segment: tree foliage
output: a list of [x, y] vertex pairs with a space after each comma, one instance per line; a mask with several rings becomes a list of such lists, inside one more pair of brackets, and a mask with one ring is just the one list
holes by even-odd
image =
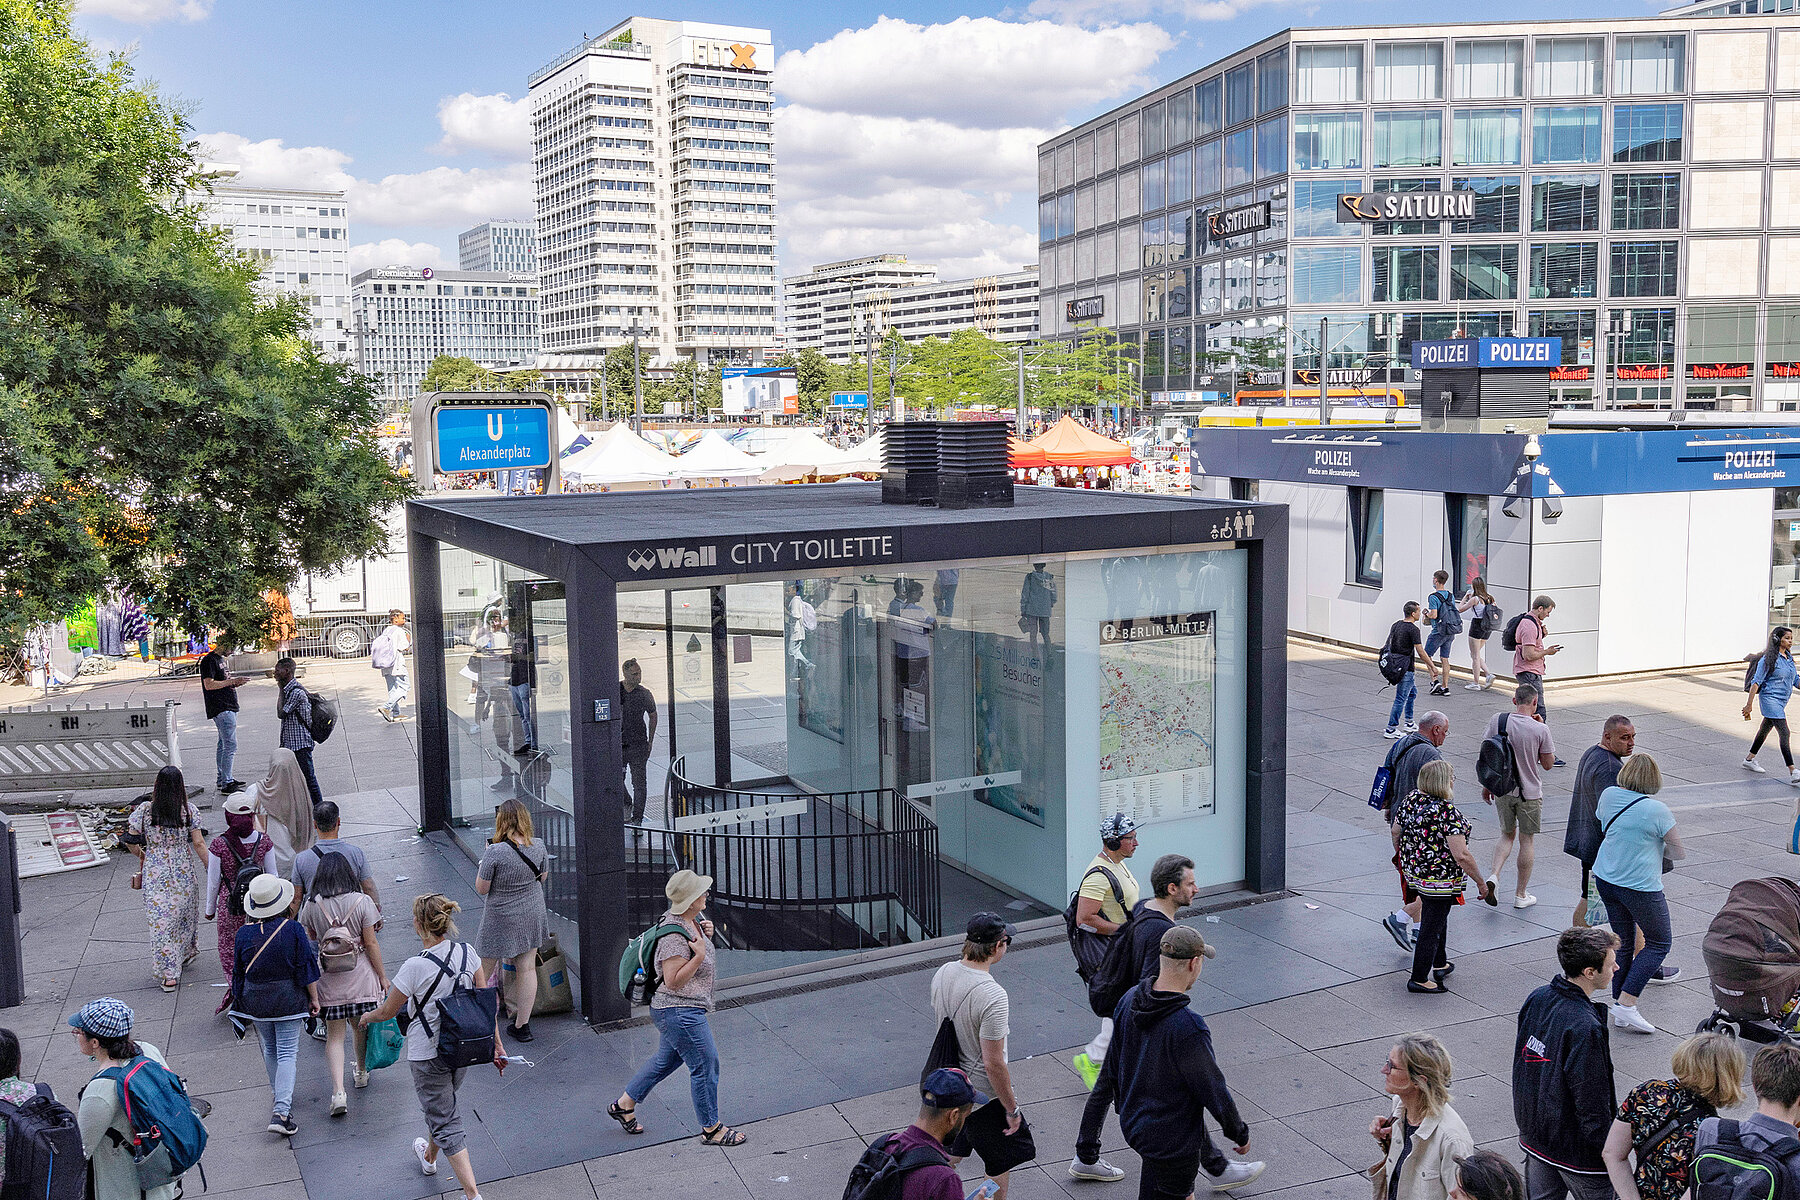
[[1131, 354], [1113, 331], [1096, 325], [1084, 325], [1073, 341], [1061, 341], [1049, 344], [1034, 354], [1035, 368], [1029, 375], [1028, 402], [1047, 410], [1070, 409], [1100, 405], [1132, 405], [1140, 402], [1141, 392]]
[[218, 625], [232, 641], [252, 638], [268, 616], [260, 593], [289, 583], [301, 570], [326, 570], [385, 543], [382, 515], [408, 491], [374, 441], [379, 410], [373, 381], [320, 358], [304, 339], [310, 315], [292, 296], [266, 301], [255, 290], [258, 267], [206, 223], [196, 201], [205, 186], [186, 120], [139, 81], [122, 55], [101, 66], [70, 27], [68, 5], [58, 0], [0, 0], [0, 437], [0, 641], [11, 641], [30, 624], [67, 615], [111, 580], [144, 599], [154, 615], [192, 631]]
[[439, 355], [431, 362], [420, 384], [422, 392], [447, 392], [513, 390], [513, 383], [505, 381], [493, 371], [464, 356]]

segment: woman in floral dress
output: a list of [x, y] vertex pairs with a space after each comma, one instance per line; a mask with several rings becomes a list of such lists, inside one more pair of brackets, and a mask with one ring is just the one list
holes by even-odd
[[1674, 1079], [1651, 1079], [1637, 1086], [1626, 1096], [1611, 1126], [1602, 1156], [1619, 1200], [1675, 1200], [1687, 1192], [1699, 1121], [1742, 1102], [1746, 1059], [1733, 1037], [1723, 1033], [1704, 1033], [1688, 1038], [1675, 1049], [1672, 1058]]
[[[222, 805], [228, 830], [212, 840], [205, 892], [204, 917], [217, 922], [219, 956], [224, 977], [229, 980], [233, 976], [236, 934], [245, 922], [245, 916], [231, 911], [229, 900], [234, 882], [240, 873], [267, 869], [266, 860], [272, 846], [270, 837], [256, 828], [255, 799], [249, 792], [228, 796]], [[222, 996], [217, 1012], [223, 1012], [231, 1002], [229, 994]]]
[[201, 883], [208, 856], [196, 809], [187, 802], [184, 779], [179, 768], [166, 765], [157, 775], [151, 800], [137, 806], [128, 819], [129, 847], [140, 859], [140, 870], [133, 883], [142, 889], [152, 944], [155, 976], [165, 992], [176, 989], [183, 968], [197, 956], [197, 928], [199, 919]]

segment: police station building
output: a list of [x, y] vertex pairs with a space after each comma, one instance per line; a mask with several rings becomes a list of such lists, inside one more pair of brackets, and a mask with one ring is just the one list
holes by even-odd
[[1800, 18], [1787, 0], [1693, 5], [1653, 17], [1526, 23], [1291, 29], [1270, 37], [1043, 143], [1039, 154], [1041, 329], [1066, 336], [1089, 321], [1117, 331], [1140, 354], [1144, 388], [1153, 402], [1316, 402], [1321, 366], [1339, 403], [1417, 401], [1419, 380], [1409, 352], [1413, 341], [1495, 336], [1560, 338], [1552, 408], [1800, 409]]

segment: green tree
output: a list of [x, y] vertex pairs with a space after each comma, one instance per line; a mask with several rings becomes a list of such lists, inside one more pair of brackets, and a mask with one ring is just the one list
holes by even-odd
[[1138, 405], [1141, 392], [1130, 347], [1121, 342], [1112, 330], [1090, 324], [1082, 326], [1074, 340], [1055, 342], [1034, 351], [1030, 357], [1036, 368], [1028, 374], [1028, 401], [1047, 410], [1072, 409], [1115, 404]]
[[511, 390], [514, 385], [510, 380], [504, 380], [493, 371], [464, 356], [438, 355], [430, 364], [420, 386], [423, 392], [449, 392]]
[[205, 185], [185, 119], [138, 80], [122, 55], [102, 66], [71, 28], [63, 0], [0, 0], [0, 297], [0, 642], [12, 641], [31, 623], [67, 615], [110, 580], [145, 598], [153, 614], [191, 631], [222, 626], [229, 640], [250, 640], [268, 617], [261, 592], [288, 583], [302, 570], [326, 570], [385, 544], [382, 515], [409, 492], [374, 441], [379, 412], [374, 381], [320, 358], [303, 339], [311, 315], [292, 297], [264, 301], [255, 290], [258, 267], [208, 224], [193, 198]]

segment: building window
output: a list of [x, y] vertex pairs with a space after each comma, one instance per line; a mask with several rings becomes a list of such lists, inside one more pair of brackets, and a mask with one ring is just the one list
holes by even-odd
[[1530, 299], [1587, 299], [1598, 295], [1597, 273], [1598, 244], [1590, 242], [1573, 243], [1538, 243], [1531, 246]]
[[1489, 501], [1485, 495], [1446, 494], [1445, 500], [1451, 557], [1454, 568], [1452, 590], [1459, 593], [1468, 589], [1477, 578], [1485, 579], [1487, 572]]
[[1166, 177], [1165, 182], [1166, 202], [1170, 207], [1186, 203], [1192, 199], [1192, 151], [1185, 151], [1169, 157], [1166, 161]]
[[1439, 247], [1408, 247], [1377, 245], [1373, 250], [1371, 303], [1436, 302], [1439, 298]]
[[1255, 132], [1252, 127], [1225, 134], [1223, 141], [1224, 157], [1224, 185], [1227, 190], [1249, 186], [1254, 179], [1254, 150]]
[[1344, 226], [1337, 221], [1338, 197], [1362, 192], [1364, 182], [1360, 179], [1333, 179], [1329, 180], [1296, 180], [1293, 185], [1293, 236], [1297, 238], [1336, 236], [1361, 233], [1360, 226]]
[[1460, 166], [1483, 165], [1518, 165], [1521, 160], [1521, 132], [1522, 110], [1516, 109], [1461, 109], [1453, 111], [1453, 164]]
[[1513, 244], [1499, 245], [1461, 245], [1452, 247], [1450, 253], [1450, 300], [1510, 300], [1518, 298], [1518, 246]]
[[1259, 501], [1259, 480], [1243, 478], [1231, 478], [1230, 483], [1230, 497], [1234, 502], [1253, 503]]
[[1294, 171], [1361, 169], [1363, 144], [1361, 112], [1343, 113], [1295, 113], [1293, 119], [1295, 127], [1293, 165]]
[[1293, 275], [1290, 304], [1360, 303], [1362, 298], [1361, 275], [1362, 250], [1359, 246], [1298, 247], [1293, 250]]
[[1288, 101], [1287, 64], [1287, 55], [1285, 49], [1266, 54], [1257, 60], [1258, 116], [1265, 116], [1286, 106]]
[[1616, 297], [1676, 297], [1678, 243], [1674, 241], [1641, 241], [1611, 243], [1609, 259], [1609, 295]]
[[1621, 174], [1613, 176], [1612, 211], [1612, 228], [1616, 230], [1650, 230], [1675, 229], [1679, 227], [1681, 176], [1678, 172], [1651, 174]]
[[1497, 99], [1519, 97], [1522, 93], [1523, 41], [1518, 39], [1470, 40], [1455, 43], [1454, 94], [1456, 99]]
[[1202, 264], [1199, 270], [1199, 281], [1194, 299], [1194, 306], [1197, 315], [1217, 315], [1221, 310], [1223, 263], [1218, 260]]
[[1541, 97], [1604, 96], [1603, 62], [1604, 56], [1604, 40], [1599, 38], [1538, 38], [1534, 48], [1533, 93]]
[[1419, 111], [1377, 111], [1373, 116], [1373, 164], [1375, 168], [1413, 167], [1442, 167], [1442, 110]]
[[1452, 220], [1451, 227], [1452, 234], [1516, 233], [1520, 231], [1520, 200], [1521, 176], [1481, 176], [1452, 179], [1452, 192], [1475, 192], [1475, 214], [1473, 218]]
[[1059, 195], [1057, 203], [1057, 230], [1059, 238], [1071, 236], [1074, 232], [1074, 194], [1072, 190]]
[[1603, 161], [1602, 129], [1602, 106], [1538, 107], [1533, 109], [1533, 162], [1538, 164], [1561, 163], [1599, 163]]
[[1531, 231], [1536, 232], [1594, 232], [1599, 231], [1602, 177], [1597, 174], [1533, 176]]
[[1146, 158], [1160, 153], [1166, 148], [1165, 133], [1164, 103], [1158, 102], [1146, 107], [1142, 112], [1140, 156]]
[[1165, 207], [1165, 161], [1161, 159], [1152, 159], [1145, 162], [1141, 170], [1141, 195], [1142, 211], [1148, 212]]
[[1196, 86], [1196, 136], [1205, 137], [1219, 132], [1222, 127], [1222, 78], [1215, 77]]
[[1167, 122], [1168, 144], [1171, 148], [1182, 145], [1193, 139], [1193, 96], [1191, 90], [1183, 90], [1167, 99]]
[[[1441, 231], [1441, 223], [1434, 221], [1373, 222], [1370, 227], [1373, 236], [1403, 236], [1438, 235]], [[1389, 192], [1408, 194], [1441, 191], [1441, 181], [1435, 178], [1417, 178], [1397, 177], [1376, 180], [1373, 190], [1378, 193]]]
[[1256, 126], [1256, 171], [1258, 179], [1267, 179], [1287, 172], [1287, 123], [1285, 118], [1279, 117], [1261, 122]]
[[1253, 88], [1254, 74], [1253, 64], [1245, 64], [1226, 73], [1224, 79], [1226, 127], [1233, 126], [1252, 119], [1255, 113]]
[[1303, 45], [1295, 47], [1296, 99], [1298, 103], [1331, 103], [1358, 102], [1363, 99], [1362, 74], [1364, 48], [1360, 45]]
[[1286, 304], [1287, 252], [1283, 247], [1262, 251], [1257, 255], [1256, 276], [1256, 306], [1260, 308], [1280, 307]]
[[1351, 557], [1349, 582], [1380, 589], [1383, 582], [1383, 526], [1384, 492], [1380, 489], [1352, 487], [1347, 489]]
[[1377, 43], [1374, 52], [1374, 100], [1379, 101], [1442, 100], [1443, 46], [1440, 42], [1424, 43]]
[[1618, 95], [1648, 95], [1681, 93], [1685, 88], [1685, 35], [1644, 35], [1640, 36], [1619, 36], [1614, 42], [1614, 92]]
[[1591, 309], [1576, 310], [1538, 310], [1528, 313], [1528, 337], [1558, 337], [1562, 344], [1561, 361], [1563, 365], [1593, 365], [1597, 313]]
[[1194, 150], [1195, 160], [1195, 196], [1208, 197], [1218, 193], [1222, 187], [1222, 142], [1216, 139], [1201, 144]]
[[1682, 104], [1668, 104], [1617, 105], [1614, 110], [1613, 162], [1617, 163], [1636, 162], [1677, 162], [1682, 158], [1684, 111]]
[[1224, 308], [1226, 312], [1249, 310], [1254, 306], [1254, 283], [1253, 260], [1248, 256], [1228, 258], [1224, 261]]

